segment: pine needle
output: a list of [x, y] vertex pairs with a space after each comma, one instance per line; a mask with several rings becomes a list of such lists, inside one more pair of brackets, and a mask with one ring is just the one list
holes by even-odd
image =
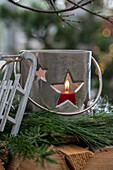
[[54, 114], [46, 111], [41, 111], [37, 113], [28, 113], [25, 117], [21, 126], [21, 131], [25, 131], [23, 130], [28, 129], [31, 127], [36, 127], [40, 126], [42, 132], [45, 133], [45, 131], [48, 135], [48, 140], [53, 144], [65, 143], [67, 139], [71, 141], [72, 140], [81, 140], [87, 144], [88, 146], [92, 146], [103, 147], [106, 145], [112, 145], [113, 141], [113, 115], [112, 113], [103, 113], [97, 114], [93, 116], [87, 116], [89, 117], [82, 116], [79, 118], [68, 118], [57, 115]]

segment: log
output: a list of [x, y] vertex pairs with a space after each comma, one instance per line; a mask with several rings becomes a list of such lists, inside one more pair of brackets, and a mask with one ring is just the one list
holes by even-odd
[[58, 147], [56, 147], [59, 152], [63, 153], [64, 156], [65, 154], [65, 159], [67, 162], [69, 169], [75, 170], [79, 170], [84, 169], [84, 168], [86, 165], [88, 161], [88, 160], [95, 154], [87, 149], [85, 149], [76, 145], [62, 145]]
[[[94, 153], [90, 151], [86, 148], [86, 149], [76, 145], [62, 145], [60, 146], [54, 147], [54, 149], [56, 152], [57, 153], [50, 157], [58, 162], [56, 163], [58, 164], [50, 163], [49, 166], [46, 162], [45, 164], [46, 170], [112, 170], [113, 168], [113, 147], [109, 147], [102, 149], [98, 150]], [[14, 156], [11, 161], [9, 165], [8, 170], [30, 170], [32, 166], [32, 169], [35, 170], [43, 170], [43, 169], [38, 163], [38, 166], [36, 166], [36, 165], [32, 159], [30, 161], [29, 159], [23, 160], [23, 158], [19, 159], [15, 156]]]
[[88, 161], [86, 166], [84, 170], [113, 170], [113, 147], [107, 147], [103, 149], [101, 149], [96, 151], [93, 157]]
[[[19, 159], [18, 160], [17, 156], [13, 156], [13, 157], [8, 167], [8, 170], [31, 170], [29, 169], [36, 170], [44, 170], [44, 169], [40, 164], [36, 165], [37, 164], [33, 162], [36, 160], [30, 159], [30, 160], [28, 159], [24, 160], [23, 158]], [[57, 164], [55, 163], [49, 163], [45, 162], [45, 169], [48, 170], [69, 170], [69, 169], [65, 161], [64, 156], [62, 153], [59, 153], [55, 152], [57, 153], [52, 156], [49, 156], [53, 159], [56, 160]]]

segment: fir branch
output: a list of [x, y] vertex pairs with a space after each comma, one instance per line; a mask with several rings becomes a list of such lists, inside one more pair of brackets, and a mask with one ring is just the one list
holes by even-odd
[[26, 129], [30, 127], [39, 126], [41, 127], [41, 131], [44, 133], [46, 132], [48, 135], [48, 140], [51, 141], [51, 144], [55, 144], [64, 143], [66, 142], [66, 139], [75, 140], [81, 140], [87, 144], [89, 146], [100, 146], [111, 145], [113, 142], [113, 135], [112, 137], [113, 127], [112, 123], [113, 121], [113, 114], [111, 113], [102, 113], [92, 116], [84, 117], [69, 119], [62, 117], [58, 115], [55, 115], [46, 111], [41, 111], [37, 113], [28, 114], [28, 115], [23, 121], [21, 128], [22, 132], [26, 127]]
[[24, 159], [28, 158], [29, 159], [34, 159], [37, 164], [40, 163], [43, 168], [45, 167], [44, 163], [44, 159], [46, 161], [55, 163], [55, 160], [51, 159], [49, 159], [49, 156], [53, 155], [55, 152], [54, 153], [53, 149], [49, 149], [50, 143], [46, 138], [47, 134], [40, 131], [40, 127], [36, 127], [34, 128], [30, 128], [29, 130], [25, 130], [25, 132], [21, 132], [19, 135], [15, 136], [13, 136], [9, 137], [8, 135], [4, 135], [4, 145], [7, 149], [11, 155], [17, 155], [19, 159], [20, 158], [23, 157]]

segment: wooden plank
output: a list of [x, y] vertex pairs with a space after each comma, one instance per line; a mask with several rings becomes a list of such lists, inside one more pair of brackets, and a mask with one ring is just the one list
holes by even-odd
[[25, 89], [24, 91], [21, 87], [17, 86], [17, 93], [20, 95], [25, 95]]
[[14, 124], [16, 124], [16, 120], [13, 118], [9, 116], [8, 117], [7, 119]]
[[[5, 84], [4, 89], [4, 90], [8, 88], [7, 87]], [[14, 88], [13, 87], [12, 85], [10, 89]]]
[[2, 99], [0, 105], [0, 117], [1, 117], [5, 107], [7, 99], [8, 96], [11, 88], [12, 82], [12, 80], [9, 80], [7, 84], [7, 88], [4, 93], [2, 97]]
[[14, 95], [15, 97], [16, 89], [17, 87], [19, 82], [20, 76], [20, 74], [18, 74], [15, 79], [14, 84], [9, 97], [7, 106], [6, 106], [2, 121], [1, 122], [0, 127], [0, 131], [4, 131], [5, 126], [7, 121], [9, 112], [13, 101]]
[[[7, 119], [14, 124], [16, 124], [16, 120], [13, 118], [9, 116], [8, 117]], [[0, 118], [1, 119], [3, 119], [3, 114]]]
[[[4, 74], [3, 81], [6, 80], [8, 80], [6, 81], [10, 80], [13, 70], [13, 67], [14, 63], [11, 63], [8, 65], [7, 66]], [[10, 57], [9, 60], [11, 59]]]
[[0, 88], [0, 103], [1, 101], [1, 100], [3, 93], [6, 88], [6, 81], [2, 81]]

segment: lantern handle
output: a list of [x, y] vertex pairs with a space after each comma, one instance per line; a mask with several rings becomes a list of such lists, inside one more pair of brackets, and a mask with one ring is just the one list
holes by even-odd
[[36, 102], [30, 97], [29, 98], [29, 99], [33, 104], [42, 109], [48, 111], [52, 113], [54, 113], [62, 115], [68, 115], [66, 116], [72, 115], [76, 115], [81, 114], [89, 110], [90, 109], [96, 104], [100, 97], [102, 90], [102, 76], [100, 68], [97, 62], [92, 55], [91, 58], [97, 70], [99, 79], [99, 88], [97, 96], [93, 103], [88, 107], [87, 108], [80, 111], [74, 112], [68, 112], [70, 113], [66, 112], [61, 112], [48, 109], [42, 106]]

